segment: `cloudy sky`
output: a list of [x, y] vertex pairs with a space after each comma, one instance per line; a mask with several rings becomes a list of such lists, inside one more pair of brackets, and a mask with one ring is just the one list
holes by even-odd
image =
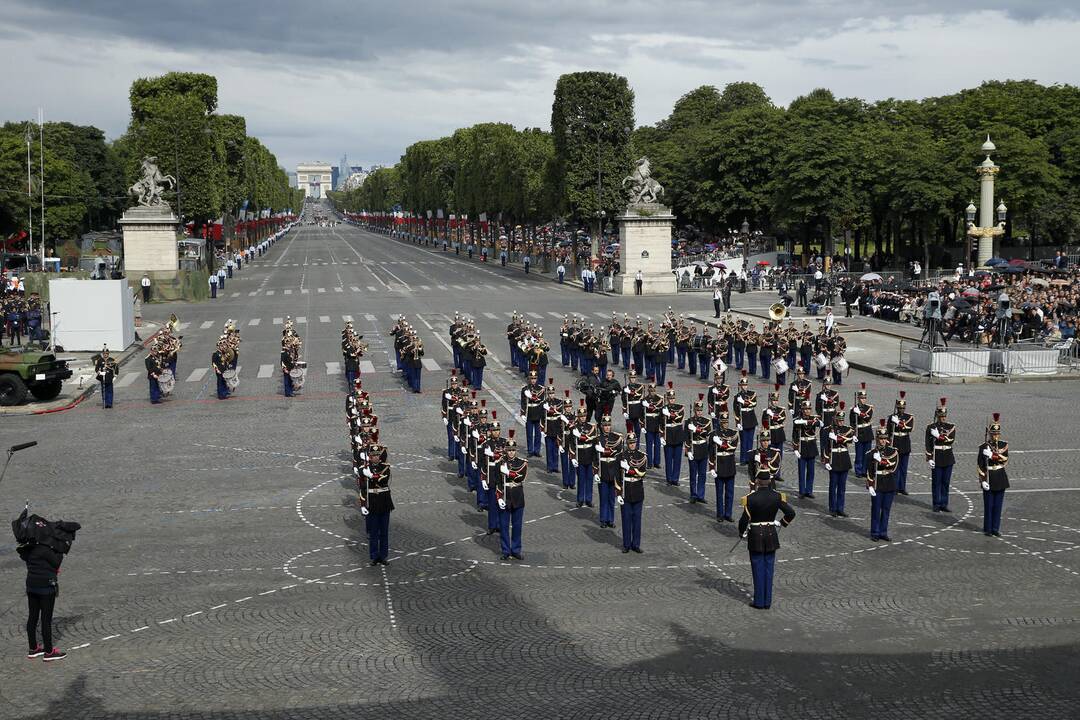
[[563, 72], [591, 69], [623, 73], [635, 91], [638, 124], [651, 124], [666, 116], [677, 97], [697, 86], [747, 80], [759, 83], [781, 105], [816, 87], [829, 87], [839, 96], [920, 98], [974, 86], [986, 79], [1034, 79], [1044, 83], [1080, 83], [1080, 4], [1075, 0], [740, 0], [426, 0], [324, 0], [312, 3], [242, 0], [157, 2], [122, 0], [0, 0], [0, 49], [8, 71], [0, 75], [0, 121], [27, 119], [44, 106], [46, 118], [96, 125], [115, 138], [128, 124], [128, 88], [133, 78], [177, 70], [213, 73], [218, 78], [220, 111], [240, 114], [287, 168], [314, 158], [335, 163], [346, 152], [351, 164], [394, 163], [408, 144], [478, 122], [497, 121], [548, 128], [554, 80]]

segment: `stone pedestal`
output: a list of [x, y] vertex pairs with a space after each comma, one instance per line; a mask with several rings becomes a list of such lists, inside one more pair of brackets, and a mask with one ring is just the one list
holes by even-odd
[[658, 203], [648, 203], [629, 206], [617, 219], [620, 231], [620, 256], [622, 272], [616, 278], [614, 291], [626, 295], [634, 295], [636, 274], [640, 270], [642, 274], [642, 295], [671, 294], [677, 293], [677, 281], [671, 270], [671, 246], [672, 228], [675, 218], [670, 209]]
[[173, 279], [177, 277], [178, 264], [177, 233], [178, 221], [167, 204], [155, 206], [138, 206], [129, 209], [119, 222], [123, 232], [124, 270], [127, 277], [136, 279], [145, 273], [155, 279]]

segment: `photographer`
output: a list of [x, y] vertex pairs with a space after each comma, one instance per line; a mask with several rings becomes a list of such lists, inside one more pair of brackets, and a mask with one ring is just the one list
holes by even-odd
[[[76, 533], [81, 527], [79, 523], [62, 521], [50, 522], [36, 515], [28, 516], [28, 508], [11, 524], [18, 544], [17, 551], [27, 567], [26, 588], [28, 603], [28, 619], [26, 625], [28, 644], [28, 659], [41, 657], [47, 662], [62, 659], [67, 655], [53, 644], [52, 629], [52, 618], [59, 589], [58, 576], [63, 557], [69, 550]], [[43, 644], [37, 643], [37, 628], [40, 621]]]

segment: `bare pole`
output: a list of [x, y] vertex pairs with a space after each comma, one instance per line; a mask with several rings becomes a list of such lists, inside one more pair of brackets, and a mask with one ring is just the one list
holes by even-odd
[[31, 151], [32, 131], [28, 120], [26, 132], [27, 160], [27, 179], [28, 183], [27, 187], [28, 207], [29, 235], [29, 246], [31, 254], [33, 253], [33, 207], [32, 198]]
[[45, 267], [46, 248], [45, 243], [45, 217], [44, 166], [43, 131], [43, 108], [39, 107], [38, 112], [39, 136], [39, 144], [41, 207], [40, 230], [41, 239], [40, 250], [41, 269], [44, 273]]

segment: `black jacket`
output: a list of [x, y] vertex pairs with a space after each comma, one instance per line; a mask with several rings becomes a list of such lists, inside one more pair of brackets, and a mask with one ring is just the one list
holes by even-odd
[[26, 588], [58, 588], [58, 573], [64, 556], [47, 545], [34, 543], [36, 544], [19, 545], [17, 551], [27, 566]]

